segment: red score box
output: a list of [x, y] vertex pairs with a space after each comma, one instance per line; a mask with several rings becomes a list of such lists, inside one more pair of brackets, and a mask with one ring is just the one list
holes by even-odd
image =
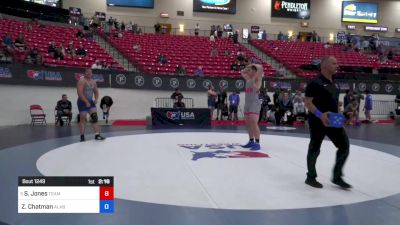
[[114, 191], [113, 187], [104, 186], [100, 186], [100, 200], [114, 200]]

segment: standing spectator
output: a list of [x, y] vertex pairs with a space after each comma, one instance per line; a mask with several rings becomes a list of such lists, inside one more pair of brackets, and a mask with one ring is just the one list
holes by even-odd
[[210, 108], [211, 119], [213, 118], [213, 114], [215, 109], [216, 100], [217, 96], [217, 94], [214, 87], [211, 85], [210, 85], [207, 92], [207, 103], [209, 110]]
[[214, 34], [216, 30], [216, 26], [214, 25], [213, 24], [210, 28], [210, 35], [214, 35]]
[[99, 60], [94, 61], [96, 62], [90, 67], [93, 69], [103, 69], [103, 68]]
[[258, 122], [259, 124], [262, 120], [266, 119], [266, 112], [267, 112], [269, 108], [269, 104], [271, 101], [271, 100], [266, 89], [264, 89], [260, 91], [259, 98], [261, 105], [259, 116]]
[[156, 34], [160, 34], [161, 32], [161, 25], [158, 23], [157, 22], [154, 26], [155, 32]]
[[101, 99], [100, 104], [100, 105], [102, 109], [103, 115], [103, 119], [105, 119], [105, 123], [108, 124], [109, 115], [111, 106], [113, 105], [113, 99], [109, 96], [105, 96]]
[[195, 36], [198, 36], [199, 34], [200, 28], [199, 23], [196, 23], [195, 29], [194, 30]]
[[223, 27], [220, 25], [218, 25], [217, 28], [217, 36], [215, 37], [222, 38], [223, 34]]
[[237, 121], [238, 119], [238, 107], [240, 103], [240, 99], [239, 92], [237, 91], [229, 95], [229, 116], [228, 120], [233, 120]]
[[239, 33], [239, 32], [240, 31], [236, 30], [233, 35], [232, 38], [233, 41], [235, 45], [236, 44], [238, 43]]
[[126, 27], [123, 21], [121, 24], [120, 30], [121, 29], [122, 32], [124, 32]]
[[204, 67], [200, 66], [195, 70], [194, 70], [193, 74], [197, 76], [204, 76], [204, 73], [203, 68]]
[[317, 42], [318, 38], [318, 36], [315, 30], [314, 29], [311, 36], [312, 42]]
[[80, 57], [85, 57], [87, 54], [85, 48], [84, 49], [83, 44], [80, 44], [79, 48], [76, 49], [75, 54]]
[[171, 98], [172, 99], [177, 100], [179, 98], [183, 99], [184, 98], [183, 95], [177, 87], [175, 90], [176, 91], [172, 93]]
[[361, 100], [364, 100], [364, 95], [361, 94], [363, 93], [354, 92], [354, 99], [356, 100], [357, 104], [357, 108], [355, 116], [356, 121], [356, 125], [361, 125], [359, 118], [360, 106]]
[[368, 123], [372, 122], [371, 121], [371, 112], [373, 108], [373, 104], [372, 95], [371, 95], [369, 90], [366, 90], [365, 93], [366, 95], [365, 99], [364, 110], [367, 124]]
[[57, 121], [56, 126], [58, 125], [62, 126], [64, 125], [64, 121], [62, 119], [63, 116], [67, 116], [68, 118], [68, 125], [70, 124], [72, 117], [72, 105], [68, 98], [66, 94], [62, 94], [62, 99], [58, 101], [55, 109], [56, 111]]
[[214, 47], [216, 46], [212, 47], [210, 54], [211, 57], [217, 57], [218, 55], [218, 51], [216, 47]]
[[283, 39], [283, 34], [280, 30], [277, 36], [277, 40], [283, 40], [284, 38]]
[[222, 116], [222, 112], [224, 107], [227, 103], [227, 94], [224, 88], [222, 87], [221, 86], [220, 90], [217, 95], [217, 120], [223, 120]]
[[261, 39], [263, 40], [267, 40], [267, 34], [266, 30], [263, 30], [262, 34], [262, 38]]
[[298, 117], [302, 117], [302, 119], [305, 119], [306, 115], [306, 110], [304, 101], [304, 97], [303, 97], [301, 92], [300, 91], [296, 91], [296, 94], [293, 99], [293, 113], [296, 118]]

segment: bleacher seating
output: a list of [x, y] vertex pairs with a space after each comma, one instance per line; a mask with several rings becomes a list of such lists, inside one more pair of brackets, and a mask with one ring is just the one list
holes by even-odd
[[307, 78], [314, 77], [319, 72], [305, 70], [300, 67], [303, 65], [311, 65], [314, 59], [319, 59], [323, 56], [328, 55], [336, 56], [339, 66], [344, 67], [359, 67], [372, 69], [377, 62], [380, 68], [399, 68], [399, 63], [390, 60], [384, 63], [379, 63], [376, 56], [370, 56], [366, 54], [352, 50], [344, 51], [345, 45], [335, 44], [327, 48], [324, 47], [324, 43], [323, 43], [292, 41], [281, 41], [277, 40], [271, 41], [257, 40], [253, 40], [252, 44], [257, 48], [278, 61], [298, 75]]
[[[170, 75], [174, 74], [177, 65], [182, 65], [186, 70], [187, 74], [193, 74], [193, 72], [198, 66], [202, 66], [205, 76], [239, 77], [241, 72], [230, 70], [231, 64], [236, 60], [236, 55], [228, 56], [223, 56], [227, 48], [235, 54], [239, 48], [249, 57], [255, 57], [261, 62], [264, 68], [264, 75], [271, 76], [276, 72], [270, 65], [256, 57], [253, 53], [241, 45], [237, 46], [231, 40], [226, 38], [218, 39], [213, 43], [206, 37], [187, 36], [175, 35], [145, 34], [141, 35], [125, 32], [122, 38], [114, 37], [109, 38], [110, 43], [122, 53], [132, 63], [140, 69], [145, 72]], [[168, 63], [164, 64], [159, 64], [158, 57], [160, 53], [164, 54], [168, 59]], [[210, 56], [210, 51], [214, 45], [218, 51], [218, 56], [214, 57]], [[140, 45], [141, 50], [138, 52], [132, 48], [135, 44]]]
[[[50, 25], [47, 24], [43, 26], [34, 26], [31, 31], [27, 29], [27, 22], [8, 19], [0, 19], [0, 37], [3, 37], [6, 33], [10, 33], [14, 41], [21, 32], [24, 35], [28, 46], [30, 48], [36, 47], [43, 58], [45, 64], [58, 66], [75, 67], [89, 67], [97, 60], [113, 65], [117, 65], [117, 68], [123, 70], [124, 68], [120, 65], [103, 49], [95, 41], [86, 39], [78, 39], [76, 35], [78, 28], [73, 27]], [[56, 42], [56, 46], [62, 44], [66, 49], [70, 41], [74, 41], [74, 47], [77, 48], [82, 43], [87, 52], [87, 56], [82, 58], [77, 56], [73, 57], [66, 55], [63, 60], [56, 60], [48, 54], [48, 47], [50, 42]]]

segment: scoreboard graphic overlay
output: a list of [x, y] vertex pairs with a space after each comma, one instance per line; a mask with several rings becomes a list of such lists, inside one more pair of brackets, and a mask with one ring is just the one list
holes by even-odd
[[114, 177], [18, 177], [18, 213], [114, 213]]

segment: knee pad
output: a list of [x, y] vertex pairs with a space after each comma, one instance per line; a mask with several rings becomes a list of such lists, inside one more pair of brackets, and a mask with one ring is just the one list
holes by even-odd
[[93, 123], [97, 123], [98, 121], [98, 116], [96, 112], [90, 114], [91, 120], [90, 122]]

